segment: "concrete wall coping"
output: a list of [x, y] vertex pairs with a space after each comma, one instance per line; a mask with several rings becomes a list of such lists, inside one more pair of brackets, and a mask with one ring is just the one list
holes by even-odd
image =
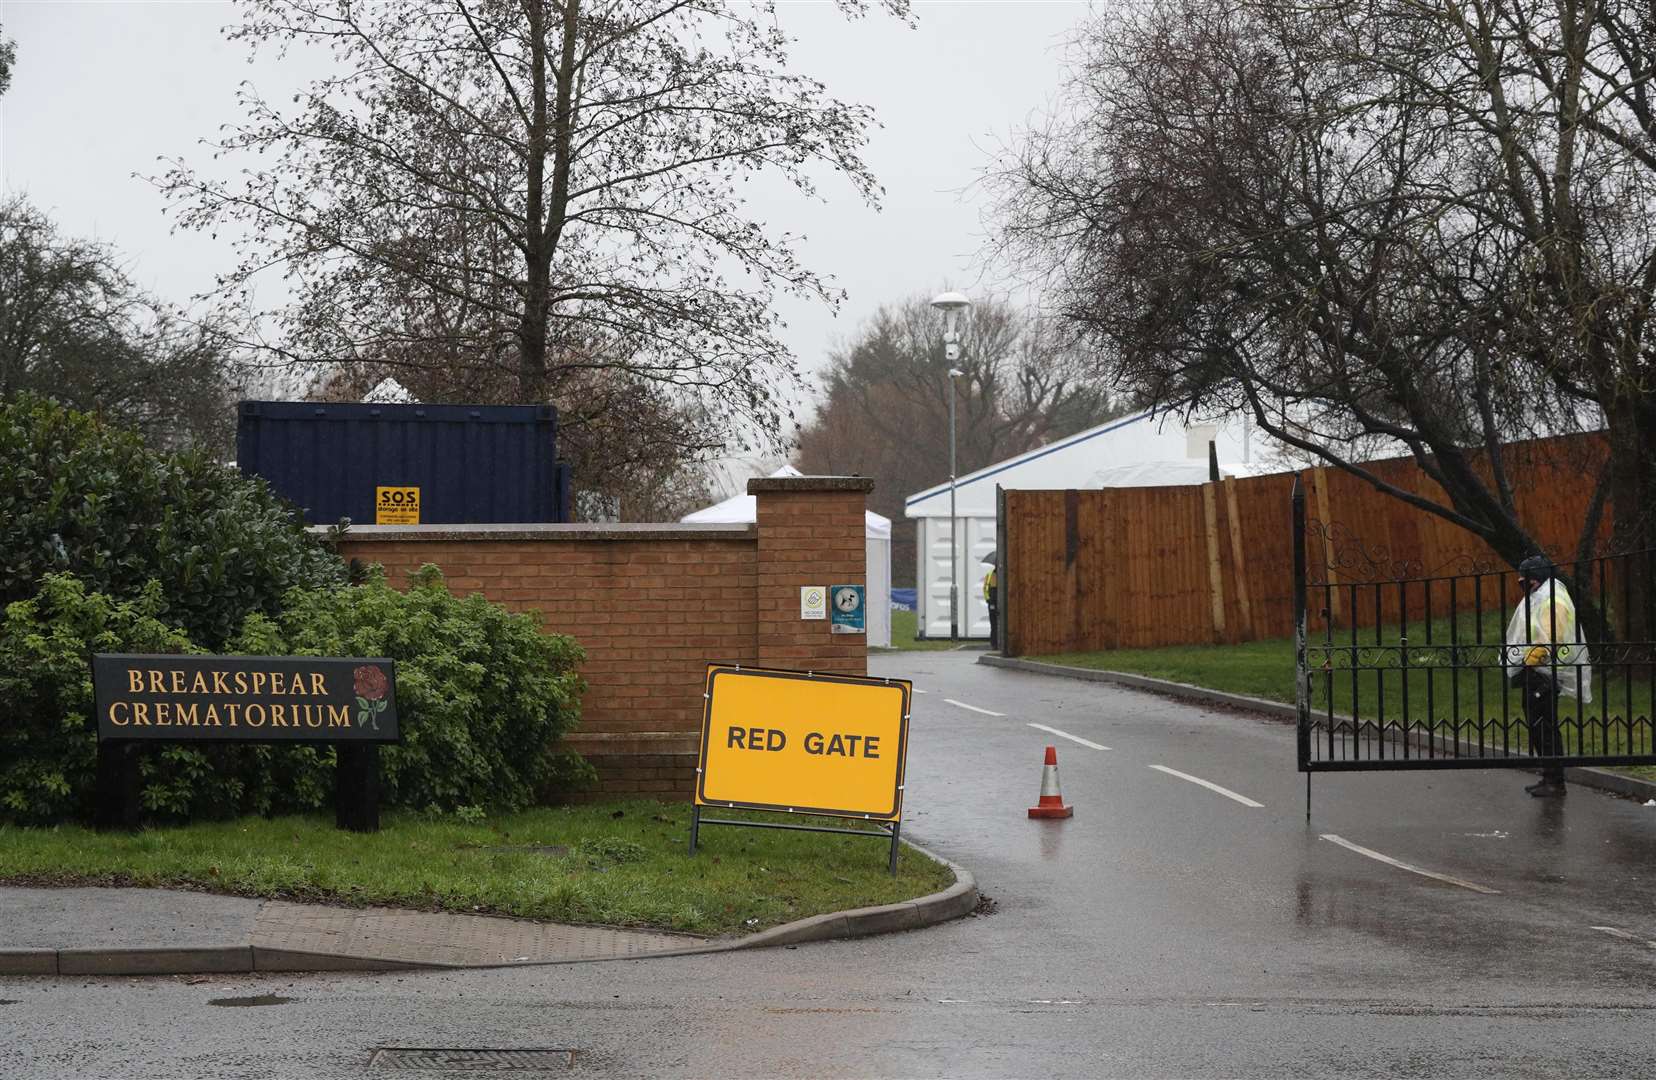
[[764, 477], [748, 479], [746, 491], [751, 495], [777, 493], [823, 492], [858, 492], [866, 494], [874, 489], [874, 481], [870, 478], [855, 476], [800, 476], [796, 477]]
[[[753, 541], [757, 535], [756, 526], [746, 524], [606, 523], [546, 524], [542, 523], [496, 523], [492, 524], [353, 525], [338, 539], [345, 544], [355, 540], [397, 542], [484, 541], [530, 541], [543, 542], [717, 540]], [[329, 527], [313, 526], [308, 530], [317, 535], [328, 535]]]

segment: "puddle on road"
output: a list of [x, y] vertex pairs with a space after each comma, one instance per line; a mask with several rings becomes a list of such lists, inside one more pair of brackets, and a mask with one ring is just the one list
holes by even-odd
[[224, 1007], [251, 1007], [289, 1004], [299, 999], [270, 994], [262, 994], [247, 996], [216, 998], [209, 1001], [209, 1005]]

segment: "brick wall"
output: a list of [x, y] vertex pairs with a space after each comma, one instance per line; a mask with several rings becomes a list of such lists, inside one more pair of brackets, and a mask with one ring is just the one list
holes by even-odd
[[829, 621], [806, 621], [799, 619], [801, 586], [866, 583], [866, 495], [873, 483], [859, 478], [771, 477], [749, 481], [749, 492], [757, 496], [757, 530], [758, 662], [763, 666], [866, 675], [866, 635], [832, 635]]
[[873, 482], [858, 478], [792, 477], [751, 481], [759, 512], [756, 525], [452, 525], [354, 527], [339, 544], [342, 556], [383, 564], [393, 585], [404, 586], [410, 573], [427, 562], [440, 566], [456, 594], [480, 593], [514, 610], [540, 612], [544, 629], [573, 636], [587, 652], [581, 725], [565, 742], [599, 768], [600, 784], [584, 798], [640, 793], [688, 799], [692, 790], [699, 739], [705, 664], [716, 661], [860, 674], [866, 673], [866, 637], [830, 634], [829, 622], [799, 620], [799, 586], [865, 582], [864, 504]]

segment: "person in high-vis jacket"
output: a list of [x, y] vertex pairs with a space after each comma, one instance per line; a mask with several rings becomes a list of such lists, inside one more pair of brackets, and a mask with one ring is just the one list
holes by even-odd
[[996, 583], [995, 552], [990, 552], [982, 561], [989, 564], [989, 569], [982, 579], [983, 596], [987, 607], [990, 627], [990, 648], [999, 648], [998, 592]]
[[[1582, 703], [1592, 702], [1590, 656], [1583, 641], [1574, 601], [1565, 585], [1554, 576], [1554, 566], [1546, 557], [1537, 555], [1524, 559], [1517, 568], [1522, 592], [1505, 635], [1505, 669], [1510, 680], [1521, 689], [1532, 754], [1539, 756], [1561, 755], [1565, 749], [1556, 714], [1560, 697], [1578, 698]], [[1566, 791], [1562, 765], [1544, 765], [1540, 782], [1525, 789], [1537, 798], [1563, 797]]]

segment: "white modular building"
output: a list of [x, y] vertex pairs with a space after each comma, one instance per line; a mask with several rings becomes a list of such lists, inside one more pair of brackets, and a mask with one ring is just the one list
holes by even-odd
[[[865, 622], [868, 646], [885, 648], [891, 646], [891, 520], [871, 511], [865, 511], [866, 558], [865, 605]], [[755, 523], [757, 519], [757, 501], [754, 495], [740, 494], [680, 518], [683, 523]], [[790, 466], [785, 466], [770, 475], [777, 477], [796, 477], [804, 474]], [[857, 584], [853, 582], [822, 581], [821, 585]]]
[[1209, 480], [1209, 442], [1214, 443], [1223, 476], [1250, 475], [1255, 437], [1242, 416], [1224, 423], [1185, 423], [1177, 413], [1152, 411], [1114, 420], [956, 478], [952, 528], [948, 482], [911, 494], [905, 501], [905, 516], [916, 521], [917, 576], [916, 581], [917, 635], [926, 638], [948, 638], [951, 633], [950, 590], [951, 547], [957, 534], [960, 546], [954, 551], [959, 611], [955, 621], [960, 637], [986, 639], [989, 635], [988, 611], [981, 586], [989, 566], [981, 560], [996, 550], [997, 487], [1013, 490], [1087, 489], [1201, 484]]

